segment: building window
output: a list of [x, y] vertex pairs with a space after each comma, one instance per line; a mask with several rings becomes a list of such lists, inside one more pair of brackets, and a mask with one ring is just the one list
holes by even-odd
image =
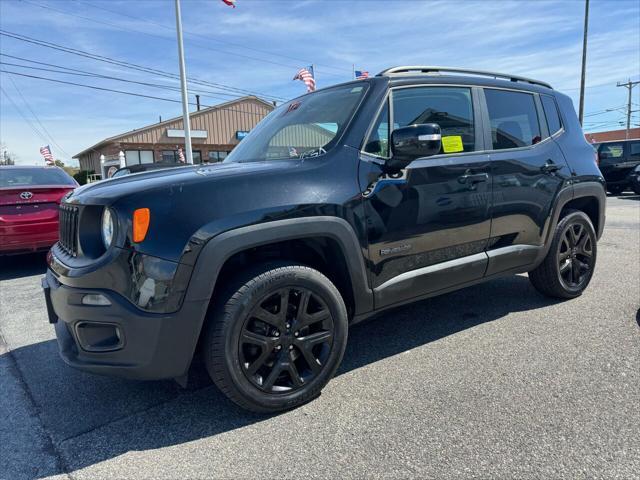
[[[169, 163], [179, 163], [180, 161], [178, 150], [162, 150], [162, 162]], [[192, 150], [193, 162], [197, 164], [201, 163], [201, 151], [196, 151]], [[186, 161], [186, 153], [185, 155], [185, 163]]]
[[517, 148], [530, 146], [540, 142], [541, 136], [536, 107], [533, 95], [528, 93], [502, 90], [485, 89], [485, 94], [491, 128], [492, 141], [494, 150]]
[[174, 163], [178, 161], [178, 158], [177, 151], [171, 150], [163, 150], [162, 153], [162, 162], [170, 163]]
[[211, 163], [215, 163], [223, 161], [226, 157], [229, 152], [225, 151], [209, 151], [208, 156], [208, 162]]
[[154, 163], [154, 155], [153, 151], [149, 150], [125, 150], [125, 161], [127, 166], [141, 164], [150, 163]]

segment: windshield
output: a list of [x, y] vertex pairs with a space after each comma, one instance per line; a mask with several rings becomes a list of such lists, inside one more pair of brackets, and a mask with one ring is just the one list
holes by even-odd
[[286, 103], [276, 109], [261, 121], [240, 143], [224, 161], [229, 162], [245, 162], [312, 157], [322, 155], [334, 147], [352, 116], [367, 88], [366, 84], [355, 86], [353, 84], [320, 91], [304, 96]]
[[74, 179], [61, 169], [55, 168], [0, 168], [0, 188], [28, 186], [49, 185], [65, 185], [76, 186]]

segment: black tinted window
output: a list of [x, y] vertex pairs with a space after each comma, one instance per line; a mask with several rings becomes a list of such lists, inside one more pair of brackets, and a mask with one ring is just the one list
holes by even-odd
[[561, 129], [562, 127], [561, 121], [559, 115], [555, 101], [552, 97], [545, 95], [540, 96], [542, 102], [543, 108], [547, 122], [549, 130], [549, 134], [553, 135]]
[[624, 153], [624, 144], [621, 142], [615, 143], [609, 143], [601, 144], [598, 151], [599, 160], [601, 165], [604, 165], [618, 163], [623, 161]]
[[541, 140], [540, 131], [534, 98], [532, 94], [501, 90], [485, 89], [485, 93], [491, 129], [493, 148], [497, 150], [530, 146], [536, 144]]
[[471, 92], [469, 88], [447, 87], [417, 87], [394, 90], [393, 95], [393, 129], [415, 124], [435, 123], [440, 126], [442, 133], [442, 148], [440, 153], [450, 153], [475, 151], [475, 138]]
[[640, 141], [629, 142], [629, 160], [640, 160]]
[[5, 187], [15, 187], [35, 185], [71, 185], [75, 186], [76, 182], [65, 172], [58, 168], [4, 168], [0, 167], [0, 188]]

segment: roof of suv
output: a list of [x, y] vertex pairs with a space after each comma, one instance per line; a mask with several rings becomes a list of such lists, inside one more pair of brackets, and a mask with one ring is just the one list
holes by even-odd
[[468, 69], [456, 67], [430, 66], [400, 66], [388, 68], [382, 71], [376, 76], [388, 76], [402, 74], [410, 74], [417, 71], [420, 74], [442, 74], [442, 72], [447, 72], [466, 75], [482, 76], [486, 77], [506, 79], [513, 82], [522, 82], [552, 88], [550, 84], [537, 80], [526, 77], [515, 75], [489, 71]]
[[424, 66], [403, 66], [386, 69], [370, 79], [372, 82], [382, 78], [387, 79], [392, 86], [426, 83], [474, 85], [507, 88], [513, 88], [535, 92], [548, 93], [553, 89], [549, 83], [520, 76], [501, 73], [450, 67]]

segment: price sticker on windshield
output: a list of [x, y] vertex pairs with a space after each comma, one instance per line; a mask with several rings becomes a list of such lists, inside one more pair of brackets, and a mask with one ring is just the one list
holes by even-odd
[[444, 153], [453, 153], [460, 152], [464, 151], [464, 148], [461, 136], [442, 136], [442, 148]]

